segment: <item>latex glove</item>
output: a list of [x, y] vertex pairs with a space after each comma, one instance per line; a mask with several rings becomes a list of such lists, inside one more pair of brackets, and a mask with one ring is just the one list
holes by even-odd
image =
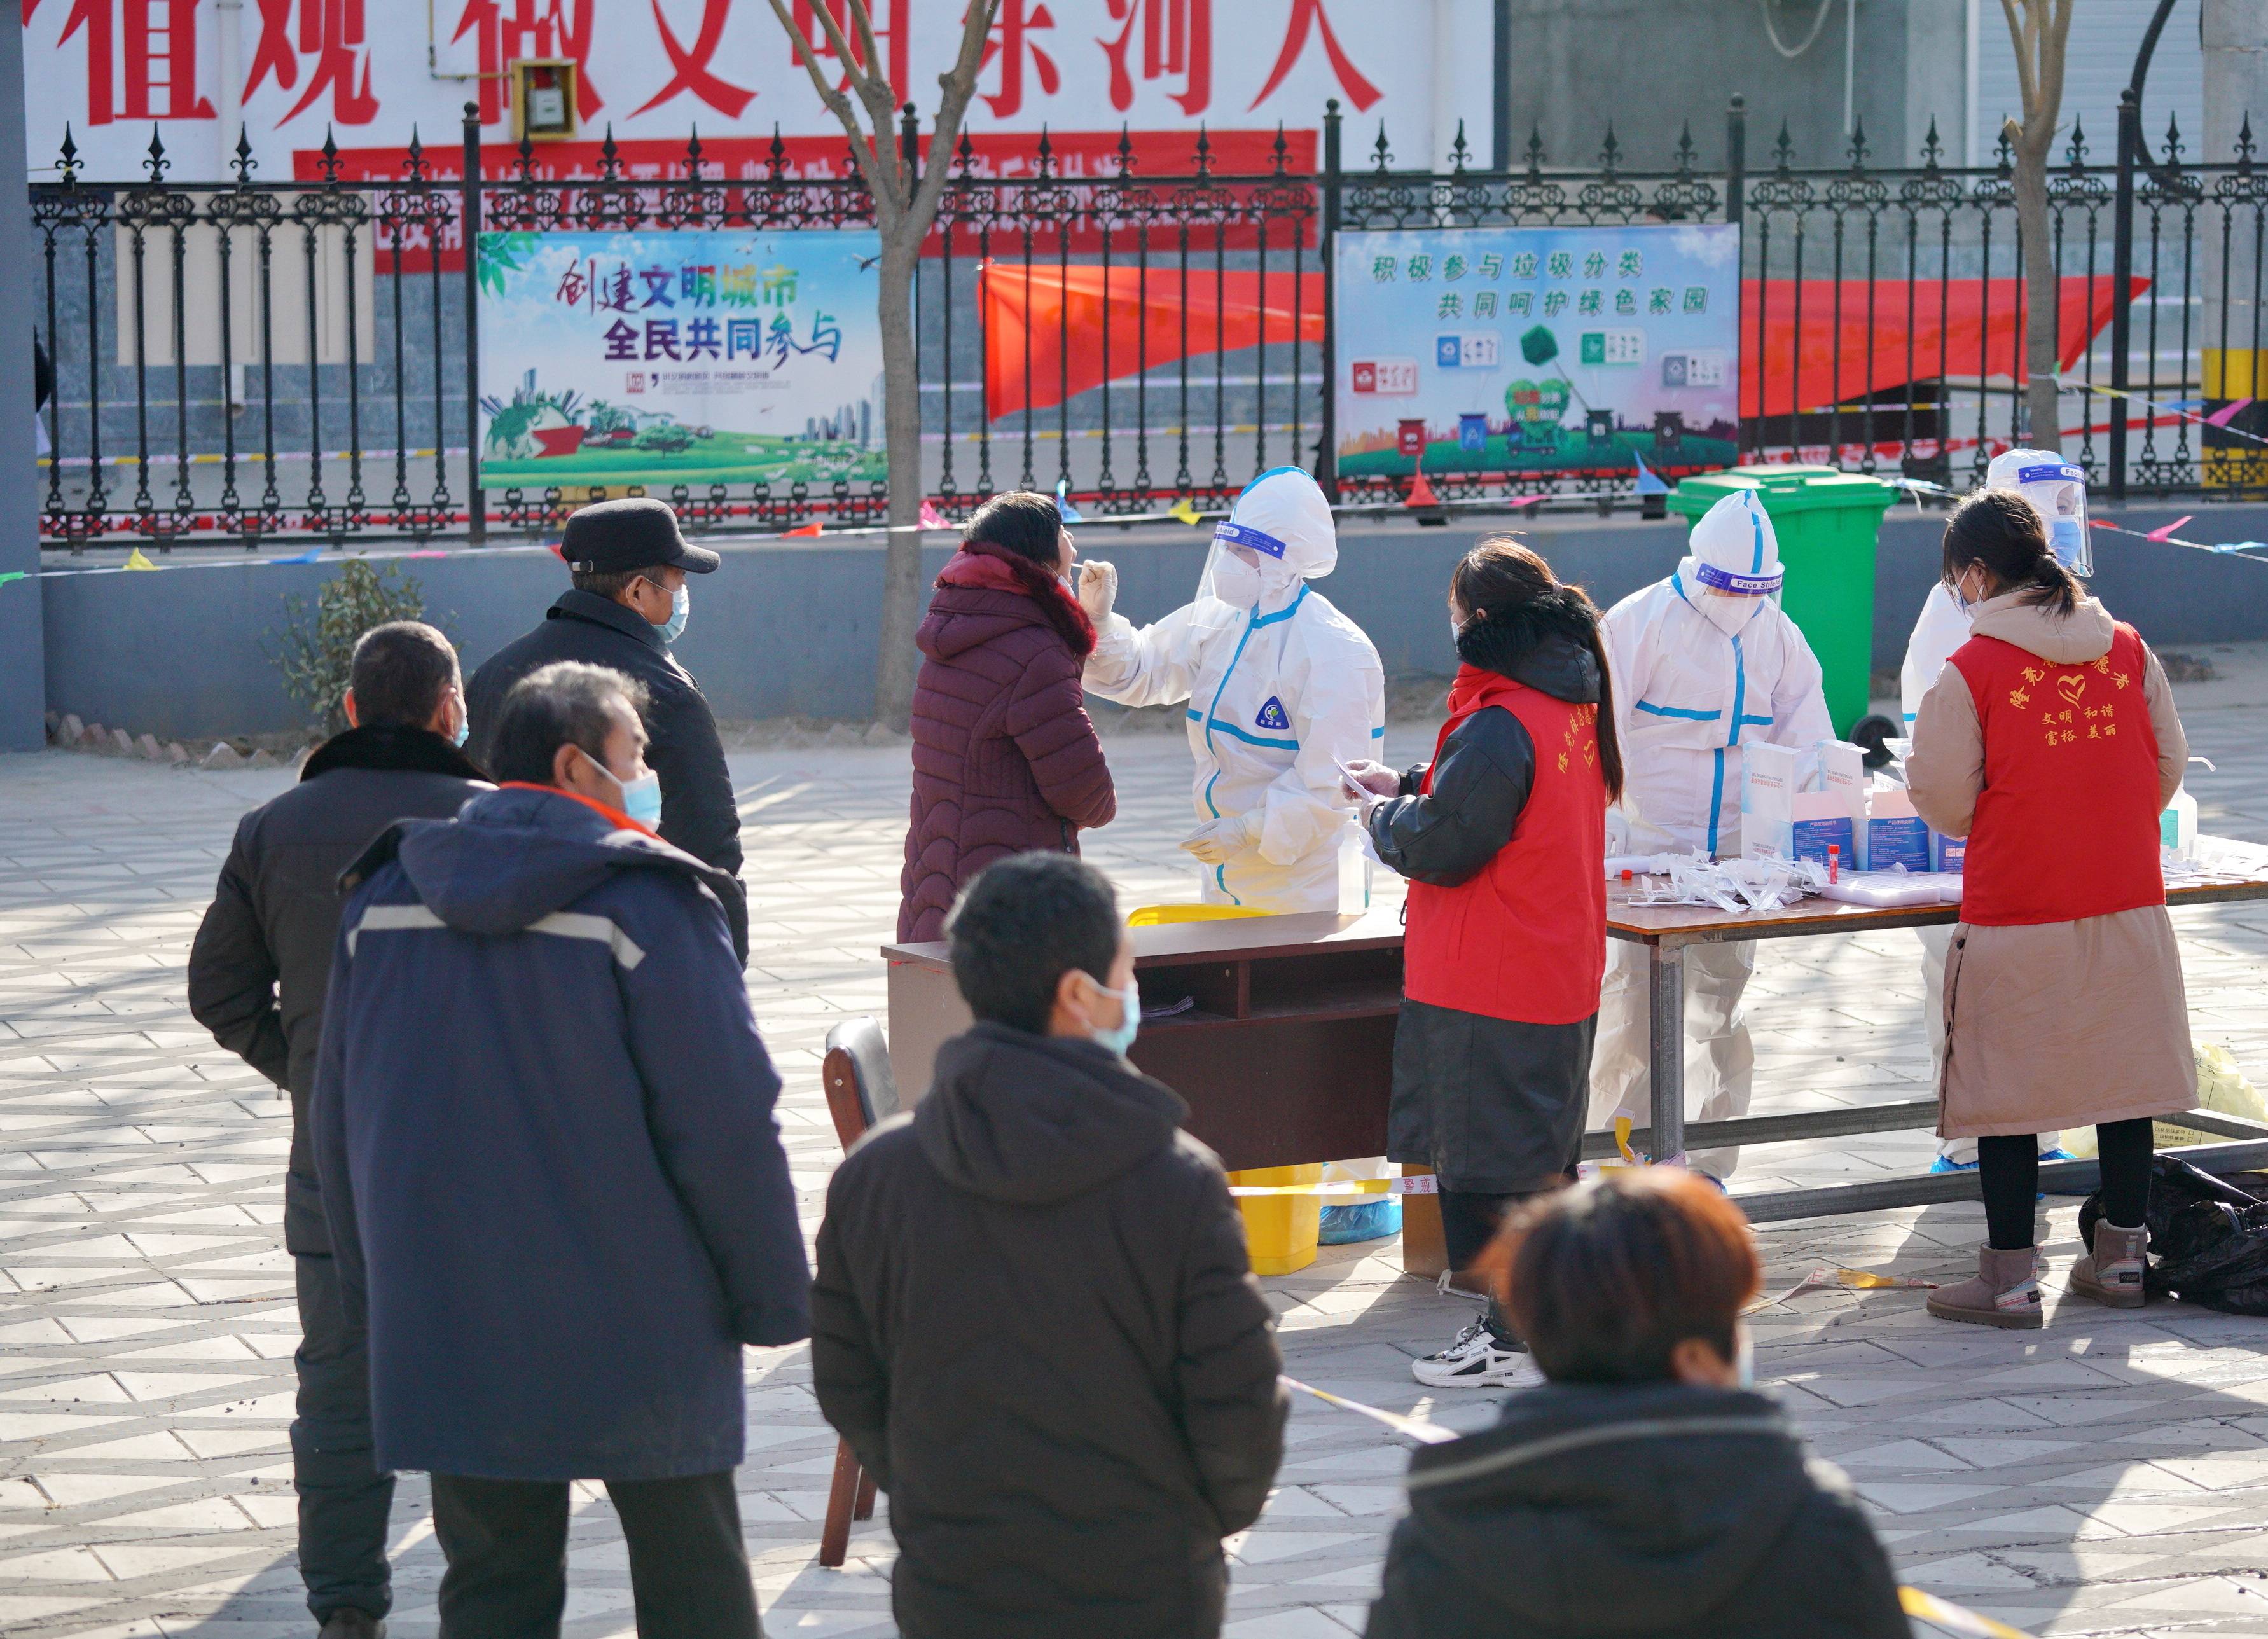
[[1256, 841], [1259, 827], [1250, 816], [1231, 816], [1207, 821], [1179, 845], [1207, 865], [1221, 865]]
[[1113, 609], [1118, 576], [1114, 566], [1107, 561], [1086, 560], [1082, 565], [1077, 592], [1078, 599], [1093, 622], [1099, 626], [1108, 620]]
[[1367, 806], [1366, 798], [1386, 799], [1400, 795], [1401, 776], [1397, 771], [1373, 761], [1362, 759], [1342, 765], [1341, 791], [1348, 799]]

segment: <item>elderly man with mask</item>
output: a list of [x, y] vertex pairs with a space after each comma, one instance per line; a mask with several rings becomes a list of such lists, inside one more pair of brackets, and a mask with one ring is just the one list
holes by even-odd
[[1187, 702], [1197, 827], [1181, 845], [1202, 863], [1204, 900], [1273, 913], [1338, 910], [1342, 852], [1359, 845], [1336, 766], [1376, 756], [1383, 737], [1383, 667], [1368, 637], [1311, 586], [1336, 566], [1336, 534], [1328, 501], [1308, 473], [1288, 466], [1261, 474], [1238, 498], [1228, 521], [1219, 524], [1196, 600], [1140, 629], [1112, 610], [1117, 578], [1110, 563], [1089, 560], [1079, 592], [1097, 631], [1097, 645], [1084, 665], [1083, 687], [1105, 699], [1133, 707]]
[[[1617, 603], [1602, 625], [1627, 779], [1623, 802], [1609, 814], [1609, 852], [1680, 852], [1732, 858], [1741, 855], [1742, 746], [1755, 743], [1805, 746], [1833, 737], [1818, 663], [1800, 631], [1778, 606], [1782, 573], [1772, 523], [1750, 490], [1727, 495], [1693, 526], [1687, 556], [1668, 577]], [[1740, 1003], [1755, 963], [1753, 941], [1692, 946], [1684, 956], [1688, 1117], [1694, 1121], [1738, 1118], [1749, 1111], [1755, 1054]], [[1592, 1069], [1590, 1125], [1598, 1129], [1624, 1114], [1644, 1125], [1651, 1109], [1646, 967], [1642, 947], [1610, 940]], [[1694, 1153], [1691, 1166], [1720, 1183], [1737, 1163], [1737, 1149]]]

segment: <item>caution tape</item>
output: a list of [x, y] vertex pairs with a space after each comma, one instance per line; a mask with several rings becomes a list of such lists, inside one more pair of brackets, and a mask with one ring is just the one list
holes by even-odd
[[1907, 1616], [1930, 1623], [1962, 1639], [2032, 1639], [2024, 1631], [1962, 1607], [1913, 1587], [1903, 1585], [1897, 1590], [1902, 1609]]
[[1430, 1421], [1386, 1410], [1325, 1392], [1286, 1375], [1279, 1375], [1279, 1380], [1286, 1385], [1339, 1408], [1362, 1415], [1425, 1444], [1443, 1444], [1461, 1437], [1456, 1431]]
[[1381, 1196], [1397, 1194], [1438, 1194], [1438, 1180], [1432, 1173], [1409, 1177], [1375, 1180], [1337, 1180], [1311, 1184], [1274, 1185], [1230, 1185], [1228, 1193], [1234, 1197], [1317, 1196], [1323, 1197]]
[[1846, 1268], [1836, 1268], [1822, 1266], [1813, 1269], [1805, 1278], [1776, 1296], [1756, 1299], [1742, 1311], [1749, 1314], [1785, 1303], [1806, 1292], [1822, 1290], [1937, 1290], [1937, 1283], [1917, 1277], [1901, 1276]]
[[[2089, 392], [2110, 398], [2127, 400], [2157, 412], [2211, 429], [2252, 444], [2268, 446], [2268, 438], [2227, 424], [2227, 421], [2195, 413], [2181, 406], [2156, 401], [2130, 390], [2114, 388], [2095, 384], [2058, 380], [2061, 390]], [[2250, 399], [2237, 401], [2230, 409], [2219, 414], [2228, 415], [2254, 401]]]

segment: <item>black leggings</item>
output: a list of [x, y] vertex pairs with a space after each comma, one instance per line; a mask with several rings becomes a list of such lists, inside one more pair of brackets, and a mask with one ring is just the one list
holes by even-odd
[[[1460, 1275], [1469, 1268], [1494, 1238], [1507, 1211], [1527, 1196], [1443, 1189], [1438, 1193], [1447, 1267]], [[1515, 1334], [1494, 1296], [1490, 1297], [1485, 1312], [1485, 1321], [1500, 1343], [1517, 1341]]]
[[[1977, 1140], [1980, 1183], [1986, 1209], [1990, 1246], [2004, 1252], [2032, 1247], [2039, 1178], [2036, 1135], [1984, 1136]], [[2146, 1117], [2097, 1125], [2103, 1221], [2123, 1227], [2139, 1227], [2145, 1224], [2153, 1155], [2153, 1122]]]

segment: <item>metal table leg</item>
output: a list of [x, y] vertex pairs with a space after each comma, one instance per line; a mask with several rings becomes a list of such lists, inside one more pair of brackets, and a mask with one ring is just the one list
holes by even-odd
[[1650, 1049], [1650, 1080], [1652, 1101], [1652, 1158], [1657, 1162], [1684, 1162], [1685, 1125], [1683, 948], [1663, 943], [1648, 944]]

